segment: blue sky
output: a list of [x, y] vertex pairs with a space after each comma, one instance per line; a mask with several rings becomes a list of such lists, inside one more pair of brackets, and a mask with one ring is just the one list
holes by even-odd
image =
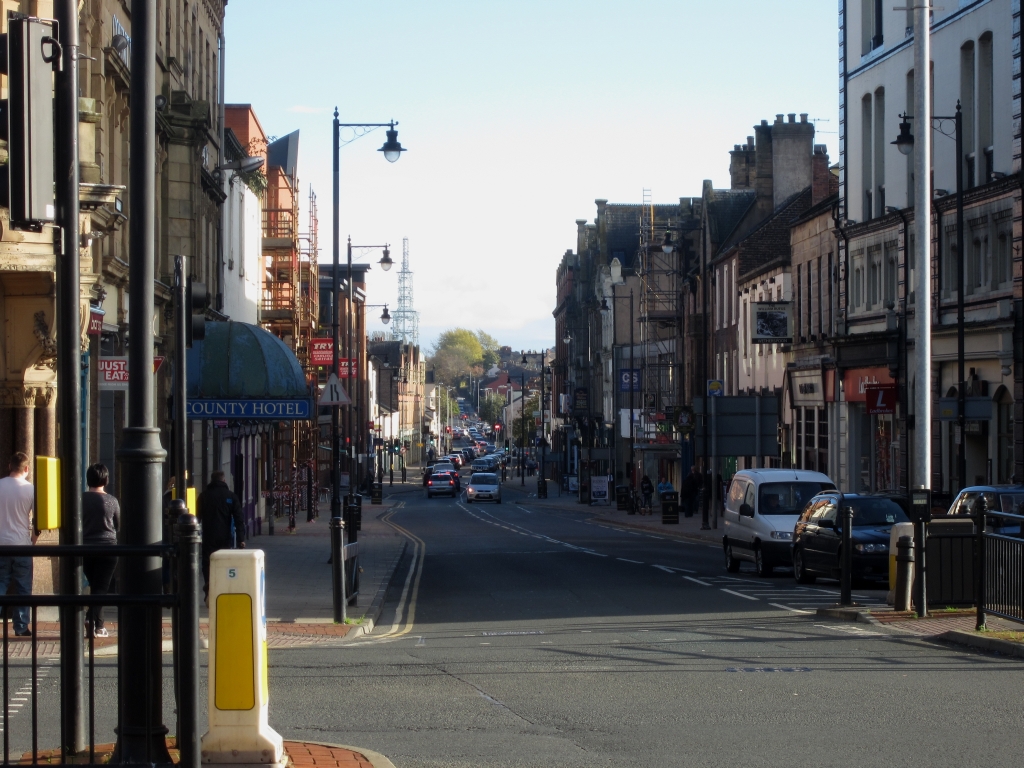
[[[386, 138], [379, 130], [341, 149], [340, 230], [357, 244], [389, 242], [400, 260], [402, 237], [408, 237], [423, 348], [428, 349], [440, 331], [457, 326], [482, 329], [515, 348], [536, 349], [553, 343], [554, 273], [564, 252], [575, 247], [576, 218], [594, 219], [596, 198], [639, 204], [645, 187], [663, 204], [699, 194], [703, 178], [728, 186], [728, 150], [751, 134], [753, 125], [778, 113], [809, 113], [834, 162], [838, 159], [837, 4], [824, 0], [620, 0], [393, 0], [389, 2], [232, 0], [227, 7], [227, 101], [253, 104], [265, 130], [276, 137], [300, 129], [299, 174], [304, 193], [312, 184], [319, 201], [321, 260], [331, 255], [331, 115], [336, 104], [343, 123], [399, 121], [399, 139], [408, 151], [392, 166], [376, 151]], [[397, 269], [369, 274], [370, 302], [396, 304]]]

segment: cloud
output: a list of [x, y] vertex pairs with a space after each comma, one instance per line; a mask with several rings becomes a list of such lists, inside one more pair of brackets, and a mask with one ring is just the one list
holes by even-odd
[[328, 108], [318, 107], [313, 107], [301, 105], [287, 107], [287, 111], [292, 113], [311, 114], [322, 114], [328, 111]]

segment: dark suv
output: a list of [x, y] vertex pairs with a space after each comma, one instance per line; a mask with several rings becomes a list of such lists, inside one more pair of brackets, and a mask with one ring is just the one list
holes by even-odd
[[905, 498], [889, 494], [841, 494], [837, 491], [826, 491], [816, 495], [808, 502], [795, 526], [792, 545], [792, 554], [795, 580], [803, 584], [813, 583], [817, 577], [836, 578], [840, 577], [843, 516], [842, 508], [853, 507], [852, 541], [853, 547], [851, 562], [854, 580], [888, 580], [889, 568], [889, 544], [891, 527], [896, 523], [911, 522], [905, 511]]

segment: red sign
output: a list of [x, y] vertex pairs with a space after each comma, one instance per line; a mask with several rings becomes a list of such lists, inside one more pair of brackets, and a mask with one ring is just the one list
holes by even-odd
[[897, 399], [897, 387], [894, 385], [883, 385], [881, 386], [869, 386], [865, 388], [865, 395], [866, 413], [870, 415], [890, 415], [895, 414]]
[[92, 310], [90, 313], [87, 334], [93, 336], [97, 336], [102, 334], [102, 330], [104, 313], [101, 311]]
[[863, 368], [859, 369], [851, 369], [844, 372], [843, 385], [843, 399], [847, 402], [865, 402], [867, 387], [895, 384], [887, 368]]
[[356, 358], [341, 358], [338, 360], [339, 366], [338, 378], [347, 378], [356, 377], [358, 373], [358, 363]]
[[[114, 389], [127, 390], [129, 382], [128, 356], [116, 356], [114, 357], [101, 357], [98, 362], [99, 382], [100, 389]], [[163, 356], [155, 356], [153, 360], [154, 374], [158, 371], [165, 359]]]
[[333, 339], [329, 338], [315, 338], [311, 340], [311, 364], [315, 366], [329, 366], [333, 364]]

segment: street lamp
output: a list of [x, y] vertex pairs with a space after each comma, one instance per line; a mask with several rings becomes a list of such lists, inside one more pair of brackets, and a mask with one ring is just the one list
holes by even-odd
[[[638, 379], [634, 365], [634, 327], [635, 323], [634, 310], [634, 294], [632, 288], [628, 297], [630, 310], [630, 343], [629, 394], [629, 412], [628, 464], [629, 468], [628, 479], [631, 486], [633, 485], [633, 476], [634, 432], [634, 395]], [[606, 312], [612, 309], [608, 302], [607, 297], [602, 297], [601, 310]], [[612, 283], [612, 302], [626, 299], [626, 296], [618, 297], [615, 292], [616, 283]], [[619, 372], [620, 390], [622, 380], [621, 367]], [[617, 430], [617, 426], [613, 430], [613, 438]], [[615, 340], [613, 326], [613, 346]], [[668, 239], [669, 233], [665, 233]]]
[[[387, 127], [387, 140], [380, 150], [389, 162], [395, 162], [404, 150], [397, 140], [396, 122], [376, 124], [341, 124], [338, 118], [339, 114], [336, 107], [333, 114], [332, 149], [333, 153], [332, 182], [333, 201], [332, 240], [332, 333], [335, 362], [335, 375], [340, 376], [340, 345], [338, 308], [340, 259], [340, 168], [341, 128], [352, 128], [355, 134], [346, 144], [377, 128]], [[343, 545], [343, 528], [340, 491], [341, 469], [339, 426], [340, 416], [337, 405], [332, 410], [332, 488], [331, 511], [334, 621], [343, 622], [346, 616], [345, 562], [341, 555]], [[351, 352], [352, 336], [351, 313], [353, 299], [352, 244], [348, 240], [348, 304], [346, 313], [348, 342], [347, 351]], [[354, 526], [349, 526], [350, 539], [355, 536]], [[352, 407], [349, 405], [348, 415], [351, 422]], [[351, 464], [350, 460], [350, 496], [351, 492]], [[351, 423], [348, 432], [351, 439]], [[382, 269], [388, 268], [382, 262]]]
[[527, 363], [527, 358], [524, 351], [521, 362], [523, 368], [521, 372], [521, 393], [520, 397], [521, 415], [521, 435], [520, 458], [520, 466], [521, 486], [525, 487], [526, 434], [525, 399], [526, 392], [525, 385], [525, 367]]
[[[963, 240], [964, 222], [963, 197], [963, 129], [961, 105], [958, 99], [954, 116], [932, 116], [931, 120], [937, 122], [939, 132], [948, 137], [948, 133], [943, 128], [943, 121], [953, 121], [956, 161], [956, 231], [957, 253], [957, 350], [958, 380], [957, 397], [958, 401], [957, 428], [959, 432], [958, 459], [958, 490], [967, 486], [965, 429], [966, 417], [965, 346], [965, 249]], [[914, 117], [904, 113], [900, 115], [899, 134], [891, 144], [895, 145], [903, 155], [908, 156], [913, 152], [915, 141], [910, 122]], [[927, 307], [927, 297], [918, 297], [918, 313], [926, 318], [919, 322], [919, 334], [929, 332], [930, 324], [920, 307]], [[928, 478], [922, 478], [920, 482], [927, 486], [929, 482]]]
[[381, 267], [383, 271], [389, 271], [392, 267], [394, 263], [390, 256], [390, 252], [389, 247], [385, 246], [383, 250], [383, 255], [378, 263]]

